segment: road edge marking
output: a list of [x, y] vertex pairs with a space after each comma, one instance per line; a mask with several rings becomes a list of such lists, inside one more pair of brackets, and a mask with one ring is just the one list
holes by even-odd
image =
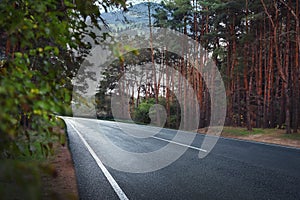
[[83, 137], [80, 132], [76, 129], [72, 123], [73, 122], [69, 122], [70, 126], [74, 129], [82, 141], [84, 145], [85, 145], [89, 152], [91, 154], [93, 158], [96, 162], [98, 166], [101, 170], [112, 187], [115, 192], [118, 196], [120, 200], [129, 200], [128, 198], [124, 192], [120, 187], [113, 177], [112, 176], [99, 158], [94, 151]]

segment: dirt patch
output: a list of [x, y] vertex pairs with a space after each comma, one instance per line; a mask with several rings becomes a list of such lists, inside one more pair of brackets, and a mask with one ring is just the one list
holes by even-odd
[[[244, 136], [235, 136], [227, 135], [228, 138], [229, 137], [246, 140], [261, 142], [275, 144], [277, 144], [285, 146], [295, 147], [300, 148], [300, 141], [286, 138], [282, 138], [282, 136], [278, 134], [274, 133], [275, 134], [260, 134]], [[227, 134], [223, 134], [225, 135]]]
[[66, 199], [70, 200], [74, 200], [78, 199], [78, 193], [76, 179], [75, 172], [72, 159], [69, 151], [67, 145], [63, 146], [58, 144], [59, 145], [55, 145], [55, 156], [49, 159], [49, 161], [45, 164], [49, 164], [50, 170], [52, 167], [53, 171], [50, 175], [42, 175], [42, 199], [50, 200], [66, 200]]
[[[288, 138], [284, 138], [285, 135], [284, 130], [283, 130], [277, 129], [279, 130], [267, 130], [267, 133], [260, 134], [256, 134], [238, 135], [226, 132], [223, 131], [221, 134], [222, 137], [232, 138], [246, 140], [260, 142], [266, 143], [275, 144], [292, 147], [300, 148], [300, 140], [292, 139]], [[207, 128], [203, 128], [197, 130], [199, 131], [197, 132], [206, 134], [207, 130]]]

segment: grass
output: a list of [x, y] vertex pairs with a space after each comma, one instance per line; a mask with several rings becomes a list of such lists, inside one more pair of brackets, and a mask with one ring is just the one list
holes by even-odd
[[246, 128], [238, 127], [224, 127], [223, 129], [223, 133], [231, 134], [237, 136], [242, 136], [258, 134], [268, 134], [270, 130], [266, 129], [255, 128], [254, 127], [252, 131], [248, 131]]
[[300, 142], [300, 134], [298, 133], [294, 133], [290, 134], [284, 134], [280, 136], [283, 138], [295, 140], [299, 140]]
[[246, 136], [260, 134], [267, 134], [272, 135], [275, 137], [290, 139], [295, 140], [300, 140], [300, 133], [285, 134], [285, 130], [283, 129], [277, 129], [273, 128], [271, 129], [253, 128], [253, 130], [252, 131], [248, 131], [246, 128], [238, 127], [224, 127], [222, 133], [226, 135], [227, 134], [235, 136]]
[[[224, 127], [222, 132], [223, 136], [233, 136], [233, 137], [257, 135], [258, 134], [266, 136], [268, 136], [269, 140], [270, 138], [277, 139], [287, 139], [296, 141], [300, 141], [300, 133], [285, 134], [285, 130], [283, 129], [274, 129], [276, 128], [271, 129], [253, 128], [253, 131], [249, 131], [245, 128], [239, 127]], [[263, 138], [266, 139], [266, 137]]]

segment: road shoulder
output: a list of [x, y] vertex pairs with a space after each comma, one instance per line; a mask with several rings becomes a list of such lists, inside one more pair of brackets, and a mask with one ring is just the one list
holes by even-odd
[[[224, 129], [221, 134], [222, 137], [226, 138], [230, 138], [244, 140], [249, 141], [260, 142], [268, 144], [273, 144], [290, 147], [300, 148], [300, 134], [298, 133], [286, 134], [285, 133], [283, 129], [258, 129], [254, 131], [251, 132], [246, 130], [246, 128], [228, 127], [224, 127]], [[203, 129], [198, 129], [198, 133], [206, 134], [207, 130], [207, 128], [201, 128]]]
[[42, 175], [42, 199], [54, 199], [63, 200], [65, 199], [70, 200], [74, 200], [79, 199], [78, 196], [77, 185], [74, 167], [70, 152], [67, 145], [63, 146], [58, 144], [55, 147], [55, 155], [48, 159], [47, 163], [56, 171], [52, 176], [46, 175]]

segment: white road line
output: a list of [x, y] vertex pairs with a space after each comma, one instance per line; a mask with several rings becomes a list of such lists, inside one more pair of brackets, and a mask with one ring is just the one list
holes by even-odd
[[197, 147], [192, 146], [180, 143], [174, 141], [161, 138], [160, 137], [152, 136], [152, 138], [153, 138], [167, 142], [175, 144], [186, 147], [200, 151], [205, 152], [206, 152], [208, 151]]
[[[151, 138], [153, 138], [163, 141], [175, 144], [186, 147], [200, 151], [205, 152], [207, 152], [207, 150], [192, 146], [177, 142], [173, 141], [174, 140], [169, 140], [154, 136], [151, 136]], [[140, 128], [130, 127], [132, 129], [140, 130]], [[111, 128], [115, 128], [117, 127], [106, 126]], [[116, 128], [122, 131], [122, 128], [118, 128], [120, 127]], [[151, 132], [152, 131], [144, 130], [143, 131]]]
[[112, 176], [104, 165], [96, 154], [86, 141], [81, 134], [74, 126], [70, 121], [69, 123], [72, 127], [75, 130], [82, 141], [87, 148], [90, 153], [96, 162], [99, 167], [100, 168], [107, 179], [118, 196], [120, 200], [129, 200], [125, 193], [123, 191]]

